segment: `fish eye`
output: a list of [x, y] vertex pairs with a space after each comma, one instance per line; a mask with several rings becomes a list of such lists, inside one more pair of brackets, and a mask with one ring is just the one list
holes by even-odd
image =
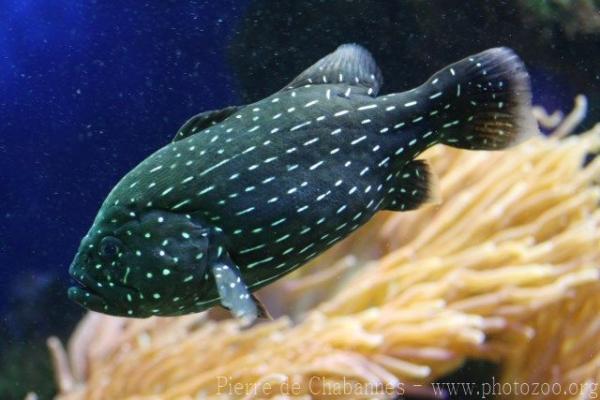
[[121, 243], [119, 239], [111, 236], [107, 236], [102, 239], [100, 245], [100, 256], [104, 258], [111, 258], [115, 256], [119, 253]]

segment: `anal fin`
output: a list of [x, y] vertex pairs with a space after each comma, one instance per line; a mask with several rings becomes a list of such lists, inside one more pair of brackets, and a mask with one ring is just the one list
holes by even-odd
[[388, 199], [386, 209], [394, 211], [404, 211], [415, 210], [425, 203], [436, 201], [438, 197], [436, 190], [435, 180], [431, 172], [428, 164], [423, 160], [413, 160], [406, 164], [396, 175], [396, 180]]

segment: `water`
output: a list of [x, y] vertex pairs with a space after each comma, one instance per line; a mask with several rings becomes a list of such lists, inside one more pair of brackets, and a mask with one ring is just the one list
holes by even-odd
[[[532, 2], [514, 0], [482, 5], [475, 1], [448, 2], [308, 1], [302, 2], [244, 1], [151, 2], [128, 5], [92, 1], [80, 2], [6, 1], [0, 5], [0, 200], [0, 311], [0, 399], [22, 399], [29, 391], [50, 399], [57, 391], [44, 341], [53, 334], [66, 341], [85, 311], [67, 299], [68, 269], [78, 245], [108, 192], [125, 173], [169, 140], [184, 120], [201, 111], [256, 101], [280, 89], [305, 68], [343, 43], [356, 42], [370, 49], [384, 75], [383, 94], [410, 89], [447, 64], [484, 49], [501, 45], [511, 47], [523, 58], [530, 73], [535, 103], [549, 110], [569, 111], [577, 94], [586, 94], [588, 101], [587, 119], [575, 128], [579, 133], [589, 129], [600, 119], [600, 61], [596, 52], [600, 37], [599, 4], [591, 0], [565, 5], [560, 1]], [[286, 296], [293, 300], [276, 302], [282, 292], [266, 292], [266, 302], [274, 315], [289, 314], [300, 320], [295, 308], [304, 310], [330, 295], [322, 289]], [[417, 382], [444, 381], [441, 376], [454, 373], [453, 381], [491, 382], [490, 376], [501, 376], [502, 367], [482, 368], [474, 361], [459, 371], [460, 362], [431, 379], [413, 379]], [[352, 254], [360, 260], [349, 270], [360, 270], [361, 260], [377, 258], [387, 250], [374, 243], [360, 243], [355, 247], [341, 247], [339, 256]], [[343, 284], [341, 271], [325, 282], [336, 287]], [[412, 232], [402, 230], [398, 243], [390, 242], [392, 247], [404, 244]], [[589, 359], [599, 355], [590, 350]]]

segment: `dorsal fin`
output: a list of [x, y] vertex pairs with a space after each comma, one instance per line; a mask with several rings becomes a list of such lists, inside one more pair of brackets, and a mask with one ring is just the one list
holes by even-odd
[[340, 46], [333, 52], [321, 59], [303, 72], [292, 81], [284, 90], [292, 89], [313, 84], [344, 84], [356, 86], [364, 88], [367, 94], [375, 97], [379, 91], [383, 81], [381, 72], [378, 67], [375, 61], [368, 50], [356, 44], [345, 44]]
[[226, 119], [240, 109], [242, 107], [236, 106], [231, 106], [221, 109], [202, 112], [192, 117], [187, 121], [183, 125], [177, 132], [172, 141], [175, 142], [186, 138]]

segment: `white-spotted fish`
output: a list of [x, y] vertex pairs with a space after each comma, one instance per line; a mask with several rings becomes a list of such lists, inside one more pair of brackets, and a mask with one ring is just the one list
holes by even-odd
[[422, 85], [407, 92], [378, 96], [383, 77], [369, 52], [357, 45], [344, 45], [306, 70], [282, 90], [253, 104], [202, 113], [189, 120], [170, 143], [147, 158], [120, 181], [105, 200], [88, 234], [84, 238], [69, 272], [79, 283], [69, 289], [70, 298], [92, 310], [108, 314], [137, 317], [178, 315], [199, 312], [219, 303], [238, 316], [251, 320], [265, 310], [251, 293], [296, 269], [357, 229], [380, 210], [413, 211], [430, 198], [431, 182], [427, 163], [414, 158], [431, 146], [440, 143], [459, 148], [475, 150], [498, 150], [519, 142], [538, 129], [530, 111], [531, 98], [528, 75], [520, 59], [508, 48], [493, 48], [443, 68]]

